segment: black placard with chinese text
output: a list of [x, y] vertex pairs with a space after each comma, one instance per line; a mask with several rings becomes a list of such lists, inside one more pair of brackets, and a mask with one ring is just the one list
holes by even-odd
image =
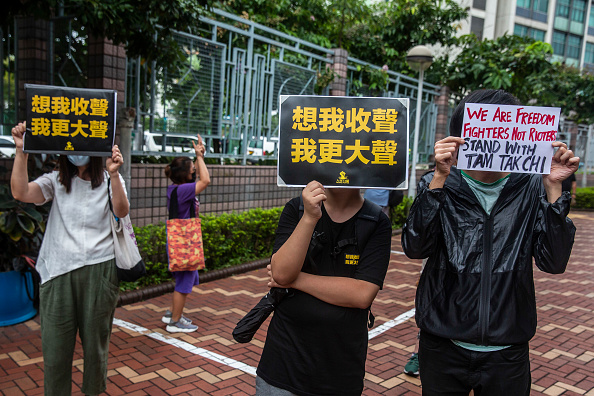
[[110, 156], [115, 137], [116, 113], [116, 91], [100, 89], [83, 89], [42, 85], [25, 84], [26, 98], [27, 129], [24, 141], [24, 152], [31, 153], [64, 154], [73, 154], [95, 156]]
[[291, 186], [304, 186], [312, 180], [316, 180], [328, 187], [407, 189], [407, 170], [409, 99], [391, 98], [332, 97], [316, 96], [290, 96], [281, 96], [279, 134], [278, 185]]

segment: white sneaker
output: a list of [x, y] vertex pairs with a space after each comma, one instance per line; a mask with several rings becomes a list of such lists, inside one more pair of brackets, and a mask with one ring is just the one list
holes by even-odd
[[188, 333], [197, 331], [198, 327], [198, 326], [191, 324], [185, 324], [180, 321], [176, 322], [172, 322], [166, 326], [166, 331], [173, 333], [179, 332]]
[[[172, 312], [169, 310], [167, 310], [161, 320], [162, 320], [163, 323], [167, 324], [171, 323], [172, 317]], [[188, 325], [192, 323], [192, 320], [189, 319], [182, 315], [181, 319], [180, 317], [180, 322], [184, 324]]]

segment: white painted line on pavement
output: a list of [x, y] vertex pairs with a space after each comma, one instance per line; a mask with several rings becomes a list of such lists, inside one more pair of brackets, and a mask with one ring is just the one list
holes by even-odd
[[[191, 353], [216, 362], [242, 371], [251, 375], [256, 376], [256, 368], [235, 360], [193, 345], [184, 341], [153, 331], [138, 325], [114, 318], [113, 324], [144, 335], [159, 341], [184, 350]], [[413, 317], [415, 313], [414, 308], [387, 322], [375, 328], [368, 332], [368, 338], [369, 340], [404, 322]]]
[[414, 308], [400, 315], [396, 318], [385, 323], [375, 328], [368, 332], [368, 339], [370, 340], [375, 337], [392, 328], [406, 321], [415, 315], [415, 310]]
[[191, 344], [169, 336], [156, 332], [151, 332], [150, 330], [143, 327], [114, 318], [114, 325], [128, 329], [145, 335], [154, 339], [187, 351], [194, 354], [216, 362], [242, 371], [251, 375], [256, 376], [256, 368], [245, 364], [228, 357], [223, 356], [205, 349], [197, 347]]

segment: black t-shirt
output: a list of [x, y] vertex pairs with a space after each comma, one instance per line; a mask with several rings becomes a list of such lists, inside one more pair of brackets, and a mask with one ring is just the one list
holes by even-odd
[[[266, 342], [256, 374], [272, 385], [300, 395], [360, 395], [362, 391], [368, 340], [367, 325], [368, 313], [366, 309], [347, 308], [329, 304], [301, 291], [295, 290], [292, 296], [285, 298], [275, 311], [268, 330]], [[316, 225], [316, 232], [323, 232], [326, 237], [321, 250], [315, 257], [315, 268], [304, 262], [304, 271], [323, 276], [333, 276], [348, 277], [366, 281], [382, 287], [389, 263], [391, 243], [391, 227], [388, 217], [382, 213], [365, 247], [360, 252], [356, 245], [347, 245], [334, 259], [331, 254], [338, 241], [355, 237], [356, 215], [342, 224], [334, 223], [322, 206], [322, 217]], [[274, 248], [274, 253], [285, 243], [299, 222], [299, 197], [287, 203], [279, 221]]]
[[575, 174], [573, 172], [569, 177], [562, 181], [562, 190], [563, 192], [567, 191], [571, 192], [572, 190], [572, 182], [575, 182], [576, 180]]

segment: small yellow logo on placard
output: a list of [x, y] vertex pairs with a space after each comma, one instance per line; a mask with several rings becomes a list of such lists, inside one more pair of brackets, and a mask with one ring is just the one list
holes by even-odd
[[345, 257], [345, 264], [348, 265], [358, 265], [359, 257], [359, 255], [353, 254], [346, 254]]
[[337, 184], [349, 184], [349, 180], [344, 171], [341, 171], [340, 174], [339, 178], [336, 181]]
[[64, 150], [66, 150], [73, 151], [74, 149], [74, 147], [73, 147], [71, 142], [67, 142], [67, 144]]

